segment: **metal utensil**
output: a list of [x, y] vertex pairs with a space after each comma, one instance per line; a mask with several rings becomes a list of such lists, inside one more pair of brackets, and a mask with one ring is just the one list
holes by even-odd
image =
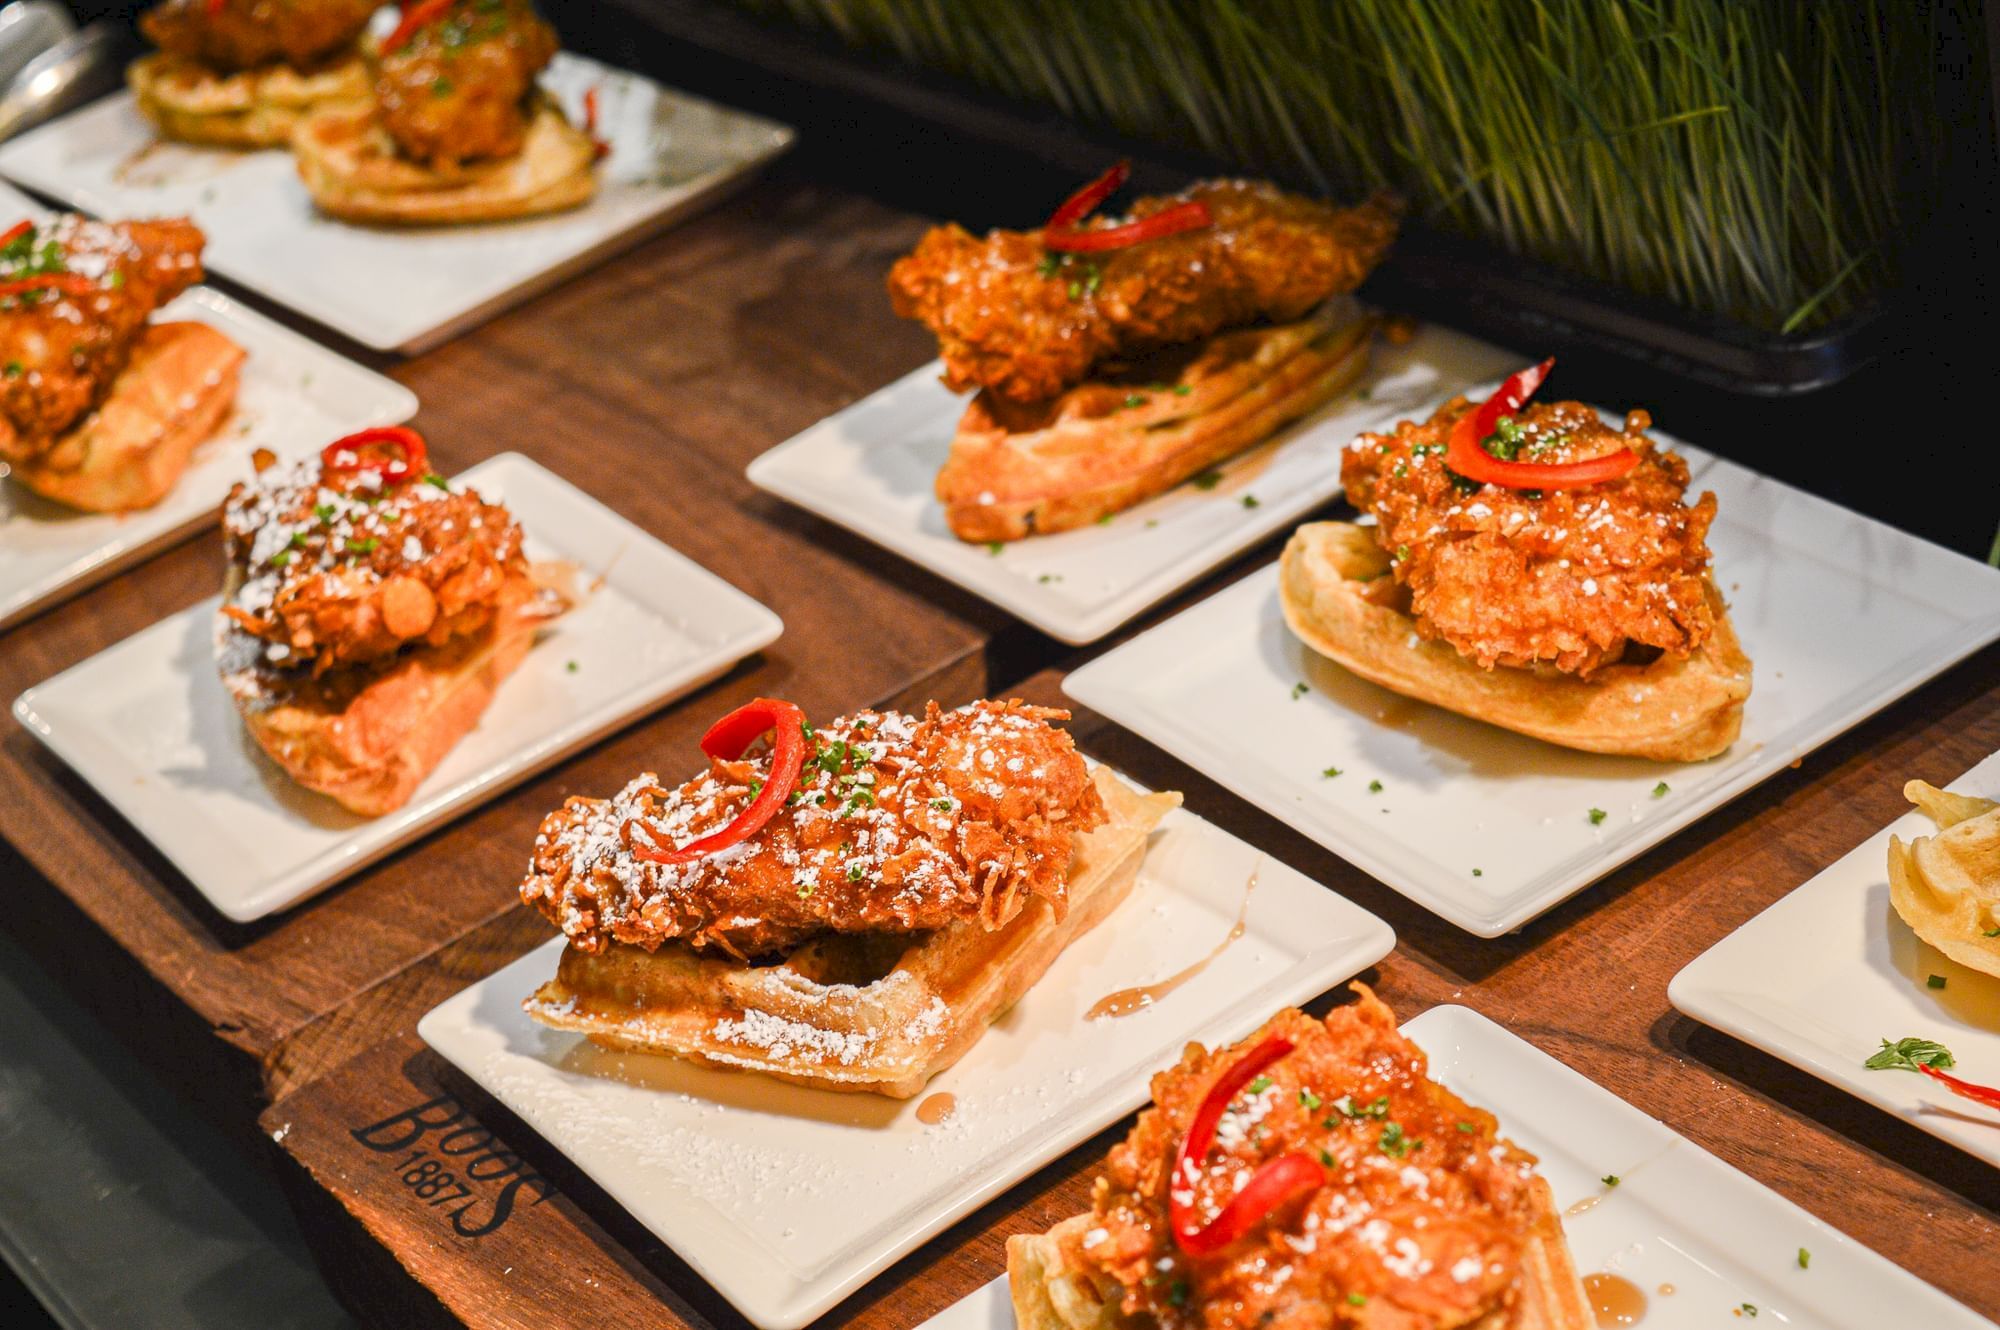
[[123, 79], [118, 49], [124, 39], [120, 31], [110, 23], [99, 22], [73, 33], [26, 63], [0, 91], [0, 141], [116, 88]]

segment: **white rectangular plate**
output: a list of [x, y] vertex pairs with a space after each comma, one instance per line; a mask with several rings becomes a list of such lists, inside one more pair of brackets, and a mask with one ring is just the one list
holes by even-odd
[[[78, 592], [159, 548], [215, 520], [231, 483], [249, 473], [248, 458], [260, 446], [290, 461], [358, 429], [407, 421], [418, 407], [410, 390], [344, 359], [207, 287], [188, 291], [158, 314], [157, 321], [201, 321], [219, 330], [247, 351], [235, 410], [212, 439], [201, 445], [175, 489], [153, 508], [126, 514], [85, 514], [40, 498], [15, 483], [0, 481], [0, 628]], [[0, 184], [0, 225], [46, 213], [10, 187]]]
[[566, 560], [577, 567], [582, 603], [552, 624], [501, 688], [478, 727], [460, 741], [403, 808], [377, 819], [362, 818], [291, 782], [245, 733], [212, 660], [214, 598], [174, 615], [20, 695], [13, 714], [162, 851], [222, 915], [242, 923], [265, 916], [334, 883], [467, 808], [476, 806], [630, 720], [716, 676], [777, 638], [783, 626], [773, 613], [538, 465], [516, 454], [500, 454], [454, 478], [509, 507], [524, 529], [530, 559]]
[[[1918, 1036], [1944, 1043], [1958, 1060], [1957, 1073], [1984, 1084], [2000, 1083], [2000, 980], [1953, 962], [1915, 935], [1890, 904], [1887, 868], [1888, 839], [1935, 835], [1936, 823], [1914, 809], [1702, 954], [1672, 979], [1668, 996], [1675, 1007], [1865, 1100], [1995, 1166], [2000, 1166], [2000, 1115], [1952, 1095], [1918, 1074], [1864, 1068], [1882, 1040]], [[1957, 792], [2000, 799], [2000, 754], [1992, 755], [1948, 786]], [[1912, 768], [1906, 777], [1940, 782], [1942, 772]], [[1943, 990], [1926, 987], [1932, 974], [1946, 979]]]
[[1714, 490], [1720, 511], [1709, 537], [1717, 580], [1756, 675], [1740, 738], [1724, 755], [1700, 764], [1667, 764], [1567, 750], [1415, 702], [1359, 679], [1301, 644], [1282, 621], [1274, 564], [1069, 675], [1065, 692], [1158, 745], [1414, 900], [1466, 930], [1487, 938], [1509, 932], [1849, 728], [2000, 634], [2000, 572], [1654, 433], [1655, 438], [1685, 455], [1695, 476], [1689, 491]]
[[[1035, 987], [924, 1093], [954, 1093], [957, 1112], [936, 1127], [918, 1122], [919, 1098], [903, 1101], [798, 1088], [750, 1073], [712, 1071], [663, 1057], [614, 1054], [530, 1021], [520, 1003], [556, 971], [560, 938], [437, 1007], [418, 1025], [421, 1037], [566, 1155], [754, 1322], [771, 1330], [801, 1327], [934, 1233], [1144, 1102], [1149, 1072], [1177, 1056], [1185, 1041], [1241, 1038], [1278, 1006], [1305, 1001], [1387, 955], [1395, 939], [1385, 923], [1190, 813], [1175, 811], [1153, 837], [1134, 893], [1108, 920], [1070, 946]], [[1208, 954], [1231, 931], [1253, 870], [1261, 879], [1248, 904], [1247, 931], [1201, 972], [1150, 1008], [1124, 1018], [1088, 1022], [1084, 1015], [1100, 997], [1173, 974]]]
[[1081, 645], [1103, 636], [1162, 599], [1340, 493], [1340, 452], [1359, 431], [1384, 419], [1394, 419], [1508, 369], [1519, 357], [1435, 325], [1425, 325], [1402, 347], [1377, 339], [1372, 362], [1358, 386], [1263, 444], [1217, 468], [1221, 481], [1205, 491], [1188, 483], [1096, 526], [1009, 543], [998, 551], [956, 539], [932, 489], [967, 401], [943, 387], [936, 362], [912, 373], [758, 457], [747, 470], [753, 484], [861, 535], [970, 590], [1063, 641]]
[[[1539, 1157], [1559, 1207], [1576, 1210], [1564, 1222], [1579, 1272], [1621, 1274], [1647, 1294], [1644, 1330], [1698, 1330], [1768, 1324], [1793, 1330], [1880, 1330], [1889, 1326], [1947, 1330], [1987, 1330], [1990, 1323], [1466, 1007], [1436, 1007], [1404, 1024], [1405, 1033], [1427, 1051], [1435, 1079], [1498, 1117], [1502, 1132]], [[1014, 1321], [1003, 1277], [931, 1319], [921, 1330], [1012, 1330]], [[1599, 1180], [1608, 1174], [1621, 1180], [1608, 1191]], [[1811, 1255], [1806, 1269], [1797, 1262], [1801, 1248]]]
[[789, 147], [794, 132], [783, 126], [663, 88], [643, 77], [564, 52], [544, 74], [541, 82], [579, 122], [584, 92], [600, 87], [600, 133], [611, 145], [595, 199], [568, 213], [496, 224], [408, 229], [361, 227], [318, 214], [287, 151], [234, 152], [158, 141], [128, 92], [107, 97], [0, 147], [0, 175], [103, 218], [188, 214], [209, 234], [208, 267], [375, 349], [415, 352], [436, 344], [618, 250], [636, 243]]

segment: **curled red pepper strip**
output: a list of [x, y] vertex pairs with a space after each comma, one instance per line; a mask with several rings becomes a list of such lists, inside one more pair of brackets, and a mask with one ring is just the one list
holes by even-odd
[[1098, 178], [1072, 194], [1051, 216], [1045, 226], [1045, 231], [1065, 231], [1085, 219], [1125, 182], [1130, 172], [1130, 163], [1122, 160]]
[[0, 249], [4, 249], [25, 234], [29, 234], [35, 230], [35, 225], [32, 221], [25, 219], [11, 226], [6, 232], [0, 234]]
[[405, 4], [399, 23], [382, 45], [381, 52], [386, 55], [398, 51], [413, 38], [419, 30], [448, 13], [457, 0], [421, 0], [414, 4]]
[[[371, 428], [349, 435], [326, 446], [321, 453], [322, 467], [329, 472], [379, 471], [387, 482], [400, 482], [412, 478], [425, 469], [427, 462], [427, 447], [422, 436], [412, 429], [400, 426]], [[396, 454], [383, 459], [371, 460], [369, 453], [385, 450]]]
[[1093, 229], [1045, 230], [1043, 238], [1047, 248], [1062, 252], [1099, 252], [1124, 248], [1171, 235], [1212, 226], [1212, 215], [1206, 205], [1198, 201], [1187, 201], [1122, 225]]
[[[803, 767], [806, 755], [805, 716], [801, 709], [789, 702], [759, 697], [719, 719], [702, 738], [700, 747], [711, 758], [727, 761], [739, 758], [757, 738], [768, 732], [773, 736], [771, 767], [761, 791], [739, 815], [720, 830], [676, 848], [662, 844], [653, 828], [632, 818], [623, 827], [624, 842], [635, 857], [664, 865], [677, 865], [712, 855], [749, 839], [768, 823], [787, 802]], [[634, 835], [643, 830], [646, 843]]]
[[1293, 1197], [1325, 1184], [1325, 1173], [1319, 1164], [1303, 1153], [1291, 1152], [1265, 1162], [1207, 1226], [1198, 1223], [1194, 1207], [1194, 1188], [1227, 1106], [1261, 1071], [1293, 1050], [1293, 1042], [1273, 1035], [1219, 1077], [1200, 1104], [1174, 1162], [1168, 1185], [1171, 1229], [1177, 1245], [1189, 1255], [1208, 1255], [1223, 1249], [1247, 1233], [1264, 1216]]
[[75, 273], [51, 273], [32, 276], [0, 283], [0, 299], [39, 290], [56, 290], [69, 294], [86, 294], [101, 289], [95, 280]]
[[1129, 162], [1120, 162], [1107, 172], [1070, 196], [1052, 215], [1042, 231], [1043, 242], [1049, 249], [1060, 252], [1101, 252], [1129, 247], [1150, 240], [1212, 225], [1212, 216], [1205, 204], [1195, 201], [1184, 202], [1122, 225], [1084, 230], [1081, 225], [1129, 177]]
[[1926, 1063], [1916, 1063], [1917, 1069], [1948, 1087], [1956, 1094], [1990, 1107], [2000, 1108], [2000, 1089], [1981, 1085], [1961, 1079]]
[[591, 140], [596, 158], [600, 160], [611, 153], [611, 144], [597, 134], [600, 108], [600, 90], [594, 84], [583, 95], [584, 132]]
[[1482, 442], [1493, 433], [1501, 417], [1519, 411], [1533, 395], [1554, 365], [1553, 357], [1509, 377], [1494, 394], [1473, 411], [1461, 415], [1449, 434], [1445, 463], [1454, 472], [1472, 481], [1516, 489], [1560, 490], [1585, 487], [1621, 477], [1638, 466], [1638, 455], [1629, 447], [1578, 462], [1545, 464], [1504, 460], [1488, 454]]

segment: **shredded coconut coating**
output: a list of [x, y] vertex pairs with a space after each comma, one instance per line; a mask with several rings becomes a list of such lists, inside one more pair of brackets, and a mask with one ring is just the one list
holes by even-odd
[[439, 476], [389, 484], [376, 469], [326, 472], [317, 455], [288, 467], [273, 467], [251, 483], [234, 487], [224, 508], [226, 554], [238, 570], [240, 584], [222, 611], [261, 663], [282, 668], [311, 667], [315, 678], [332, 668], [384, 660], [412, 643], [433, 645], [486, 628], [510, 585], [529, 576], [520, 529], [506, 509], [469, 490], [453, 490]]
[[[1126, 1313], [1150, 1315], [1162, 1330], [1373, 1330], [1482, 1326], [1517, 1297], [1534, 1210], [1528, 1185], [1536, 1160], [1498, 1135], [1495, 1119], [1429, 1079], [1424, 1054], [1400, 1034], [1389, 1009], [1359, 984], [1361, 1000], [1318, 1021], [1295, 1009], [1281, 1012], [1241, 1044], [1212, 1053], [1192, 1044], [1179, 1064], [1152, 1079], [1153, 1105], [1109, 1156], [1093, 1193], [1094, 1224], [1071, 1254], [1080, 1265], [1119, 1284]], [[1296, 1150], [1321, 1162], [1326, 1184], [1275, 1209], [1240, 1240], [1212, 1256], [1190, 1257], [1172, 1241], [1169, 1199], [1177, 1191], [1210, 1223], [1264, 1162]], [[1275, 1034], [1295, 1046], [1241, 1092], [1222, 1117], [1212, 1149], [1192, 1176], [1172, 1177], [1178, 1151], [1201, 1101], [1225, 1070]]]
[[1425, 423], [1400, 422], [1391, 434], [1361, 434], [1343, 456], [1342, 477], [1351, 503], [1377, 517], [1377, 540], [1391, 555], [1396, 588], [1405, 588], [1420, 635], [1446, 641], [1481, 667], [1546, 665], [1584, 677], [1622, 659], [1634, 645], [1682, 658], [1701, 647], [1714, 627], [1705, 585], [1711, 555], [1704, 539], [1717, 511], [1713, 493], [1690, 505], [1684, 499], [1690, 473], [1683, 458], [1657, 449], [1644, 432], [1652, 422], [1645, 411], [1631, 412], [1620, 431], [1608, 428], [1593, 409], [1577, 401], [1533, 405], [1516, 417], [1518, 460], [1541, 463], [1577, 462], [1627, 446], [1639, 454], [1639, 466], [1622, 478], [1580, 489], [1537, 492], [1463, 482], [1444, 465], [1451, 426], [1474, 405], [1461, 396], [1447, 403]]
[[595, 953], [612, 941], [654, 949], [672, 938], [739, 957], [766, 955], [830, 932], [915, 933], [973, 917], [990, 930], [1008, 923], [1034, 895], [1064, 909], [1074, 836], [1101, 825], [1106, 816], [1087, 768], [1068, 735], [1048, 724], [1068, 714], [1011, 702], [981, 701], [947, 713], [931, 705], [922, 721], [903, 713], [865, 711], [819, 728], [809, 740], [809, 757], [789, 803], [749, 841], [687, 864], [661, 865], [633, 855], [626, 824], [640, 822], [661, 845], [681, 845], [722, 828], [747, 806], [770, 773], [768, 753], [721, 762], [675, 789], [663, 789], [652, 772], [638, 777], [610, 800], [574, 797], [542, 823], [522, 893], [582, 950]]

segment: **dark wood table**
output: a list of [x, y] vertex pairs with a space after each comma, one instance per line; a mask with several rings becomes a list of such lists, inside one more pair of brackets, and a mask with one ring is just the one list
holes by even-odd
[[[1479, 1010], [1738, 1168], [1988, 1317], [2000, 1317], [2000, 1283], [1994, 1279], [2000, 1175], [1946, 1145], [1779, 1062], [1678, 1015], [1666, 1001], [1667, 981], [1695, 956], [1902, 813], [1901, 782], [1917, 772], [1943, 780], [2000, 747], [2000, 646], [1987, 651], [1516, 933], [1485, 942], [1442, 922], [1176, 761], [1090, 712], [1072, 723], [1084, 748], [1156, 787], [1183, 789], [1188, 807], [1388, 919], [1400, 937], [1394, 953], [1363, 976], [1405, 1018], [1444, 1001]], [[380, 1324], [421, 1324], [426, 1316], [492, 1327], [550, 1325], [583, 1306], [594, 1324], [739, 1327], [745, 1324], [714, 1292], [535, 1135], [405, 1032], [270, 1108], [263, 1121], [294, 1167], [288, 1178], [328, 1275]], [[1087, 1205], [1089, 1182], [1123, 1123], [1022, 1183], [881, 1275], [820, 1324], [907, 1330], [1002, 1272], [1007, 1234], [1043, 1228]], [[519, 1162], [483, 1190], [473, 1227], [491, 1221], [507, 1182], [521, 1183], [497, 1228], [467, 1239], [404, 1186], [364, 1129], [414, 1112], [440, 1129], [493, 1134], [480, 1148]], [[1002, 691], [1060, 705], [1060, 671], [1050, 669]]]
[[[6, 924], [53, 968], [88, 977], [78, 990], [175, 1083], [247, 1131], [267, 1100], [343, 1059], [522, 948], [511, 917], [522, 863], [540, 817], [569, 793], [616, 788], [635, 770], [689, 752], [712, 717], [757, 693], [788, 695], [819, 715], [889, 698], [978, 693], [985, 684], [985, 647], [1006, 616], [752, 491], [742, 472], [757, 453], [930, 357], [929, 338], [888, 312], [881, 273], [920, 231], [917, 220], [784, 175], [436, 351], [389, 369], [421, 396], [420, 426], [448, 470], [509, 448], [528, 454], [777, 611], [787, 626], [782, 640], [723, 679], [467, 815], [305, 905], [247, 928], [226, 921], [112, 809], [16, 725], [0, 731], [0, 872], [10, 888]], [[9, 697], [218, 589], [221, 542], [213, 530], [0, 637], [0, 697]]]
[[[925, 360], [928, 339], [888, 315], [879, 282], [922, 223], [788, 167], [731, 203], [449, 345], [390, 370], [424, 398], [419, 422], [451, 468], [507, 448], [530, 454], [762, 600], [786, 619], [786, 637], [724, 679], [442, 829], [321, 897], [253, 928], [228, 925], [93, 793], [17, 729], [0, 738], [0, 878], [11, 890], [2, 925], [62, 974], [128, 1044], [227, 1125], [261, 1124], [334, 1286], [374, 1324], [741, 1326], [721, 1299], [549, 1148], [426, 1053], [412, 1032], [421, 1012], [549, 935], [513, 894], [538, 819], [571, 791], [606, 791], [663, 754], [687, 754], [709, 718], [755, 692], [785, 693], [820, 715], [874, 701], [962, 701], [991, 690], [1052, 702], [1072, 656], [920, 570], [749, 490], [741, 469], [763, 449]], [[1086, 747], [1150, 784], [1184, 789], [1192, 808], [1391, 921], [1400, 946], [1367, 976], [1404, 1017], [1448, 1000], [1477, 1008], [1951, 1295], [2000, 1316], [1993, 1266], [2000, 1175], [1924, 1134], [1671, 1011], [1664, 989], [1679, 967], [1898, 814], [1905, 777], [1949, 777], [2000, 745], [2000, 650], [1989, 650], [1510, 937], [1487, 943], [1454, 930], [1147, 745], [1090, 714], [1075, 723]], [[1005, 1234], [1045, 1226], [1080, 1207], [1111, 1133], [1083, 1145], [899, 1263], [833, 1314], [828, 1324], [909, 1328], [999, 1272]], [[8, 696], [214, 591], [220, 558], [211, 533], [0, 637], [0, 696]], [[492, 1134], [484, 1232], [468, 1236], [416, 1201], [355, 1131], [417, 1109]], [[1272, 543], [1149, 616], [1156, 621], [1273, 556]]]

